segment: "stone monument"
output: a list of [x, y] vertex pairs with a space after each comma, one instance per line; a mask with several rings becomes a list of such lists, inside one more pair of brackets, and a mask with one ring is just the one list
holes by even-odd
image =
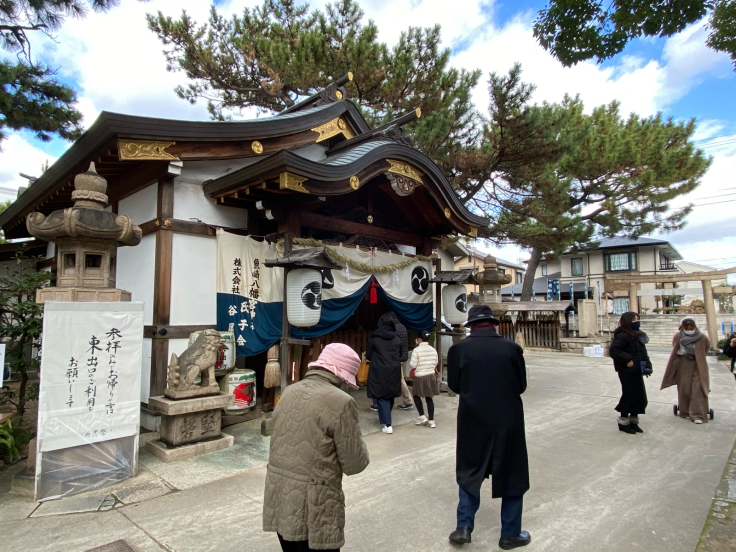
[[26, 220], [27, 229], [32, 236], [55, 243], [57, 264], [56, 286], [39, 289], [35, 300], [41, 304], [48, 300], [65, 301], [91, 301], [110, 302], [131, 300], [130, 292], [116, 289], [116, 255], [118, 246], [138, 246], [142, 237], [142, 229], [134, 224], [131, 218], [103, 210], [107, 205], [107, 181], [95, 171], [95, 164], [91, 163], [89, 170], [75, 177], [75, 191], [71, 194], [75, 203], [73, 207], [55, 211], [46, 216], [38, 212], [30, 213]]
[[[179, 356], [173, 353], [168, 369], [167, 388], [163, 396], [149, 398], [149, 406], [153, 411], [161, 414], [160, 440], [146, 442], [146, 449], [166, 463], [230, 447], [235, 442], [232, 436], [221, 433], [222, 409], [234, 405], [234, 394], [221, 392], [215, 378], [214, 372], [219, 353], [225, 348], [225, 341], [217, 330], [204, 330], [187, 350]], [[194, 382], [200, 377], [200, 385]]]

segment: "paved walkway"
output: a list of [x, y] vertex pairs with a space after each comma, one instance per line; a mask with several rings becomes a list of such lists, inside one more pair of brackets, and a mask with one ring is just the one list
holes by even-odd
[[[736, 385], [725, 364], [711, 365], [713, 422], [700, 426], [672, 416], [674, 389], [658, 391], [666, 355], [654, 352], [655, 376], [647, 380], [650, 405], [642, 419], [643, 435], [626, 435], [617, 430], [614, 410], [620, 387], [609, 360], [557, 354], [528, 353], [531, 384], [524, 397], [532, 488], [525, 498], [524, 526], [534, 537], [527, 551], [602, 551], [694, 552], [736, 437]], [[180, 463], [166, 465], [142, 453], [140, 476], [115, 489], [38, 505], [8, 493], [0, 497], [0, 534], [14, 552], [80, 552], [122, 539], [135, 551], [276, 552], [279, 548], [274, 536], [261, 532], [261, 510], [268, 439], [258, 435], [258, 424], [248, 423], [226, 429], [236, 435], [236, 447]], [[453, 551], [446, 538], [453, 528], [457, 489], [454, 483], [455, 399], [444, 396], [438, 403], [437, 430], [409, 424], [415, 413], [396, 413], [394, 436], [376, 432], [378, 425], [366, 399], [361, 399], [362, 423], [372, 461], [366, 472], [345, 480], [347, 511], [347, 551], [390, 550]], [[471, 550], [495, 550], [499, 538], [498, 500], [490, 500], [490, 486], [485, 484]]]

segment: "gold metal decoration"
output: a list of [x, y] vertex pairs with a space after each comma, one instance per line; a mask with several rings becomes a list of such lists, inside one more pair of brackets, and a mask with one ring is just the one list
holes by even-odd
[[251, 145], [253, 152], [257, 154], [261, 154], [263, 151], [263, 146], [261, 142], [257, 141], [253, 141]]
[[470, 227], [468, 234], [471, 237], [477, 238], [478, 234], [478, 227]]
[[370, 225], [371, 224], [374, 222], [374, 219], [372, 215], [368, 215], [367, 217], [367, 221]]
[[338, 89], [335, 93], [336, 98], [339, 100], [343, 99], [343, 95], [341, 91], [339, 90]]
[[421, 183], [423, 174], [412, 166], [402, 161], [395, 160], [391, 159], [385, 159], [389, 162], [390, 166], [388, 170], [389, 172], [405, 176], [409, 178], [417, 181]]
[[444, 214], [447, 219], [451, 218], [451, 212], [449, 208], [450, 207], [445, 207], [444, 210]]
[[319, 133], [319, 136], [315, 142], [320, 142], [342, 133], [346, 139], [354, 138], [355, 134], [351, 127], [343, 117], [339, 117], [327, 123], [311, 129], [311, 130]]
[[360, 185], [360, 182], [357, 176], [351, 176], [349, 180], [350, 187], [355, 190], [359, 190], [358, 189]]
[[165, 149], [175, 144], [177, 142], [166, 142], [154, 141], [136, 140], [118, 139], [118, 155], [120, 160], [179, 160], [179, 158], [166, 152]]
[[296, 175], [287, 171], [280, 173], [279, 178], [279, 185], [280, 189], [287, 189], [303, 193], [309, 193], [309, 191], [303, 187], [303, 182], [307, 180], [307, 178]]

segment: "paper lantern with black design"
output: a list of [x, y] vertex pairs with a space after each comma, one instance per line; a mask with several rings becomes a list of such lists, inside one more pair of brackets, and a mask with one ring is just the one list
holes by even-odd
[[462, 324], [467, 321], [467, 290], [464, 285], [452, 284], [444, 287], [442, 291], [442, 296], [443, 312], [445, 319], [449, 324], [454, 325]]
[[310, 327], [316, 325], [320, 320], [322, 297], [322, 272], [312, 269], [296, 269], [289, 272], [287, 276], [287, 316], [290, 324], [297, 327]]

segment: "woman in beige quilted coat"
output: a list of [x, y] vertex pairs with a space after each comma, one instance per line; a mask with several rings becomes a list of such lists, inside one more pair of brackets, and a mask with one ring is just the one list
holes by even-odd
[[361, 473], [369, 463], [368, 453], [361, 436], [356, 401], [339, 387], [346, 385], [357, 389], [356, 376], [361, 360], [349, 346], [342, 344], [330, 344], [325, 347], [317, 361], [309, 364], [310, 369], [303, 380], [286, 388], [274, 411], [274, 428], [271, 440], [264, 497], [263, 528], [265, 532], [277, 532], [283, 552], [307, 552], [313, 550], [338, 550], [344, 545], [345, 499], [342, 489], [342, 476]]

